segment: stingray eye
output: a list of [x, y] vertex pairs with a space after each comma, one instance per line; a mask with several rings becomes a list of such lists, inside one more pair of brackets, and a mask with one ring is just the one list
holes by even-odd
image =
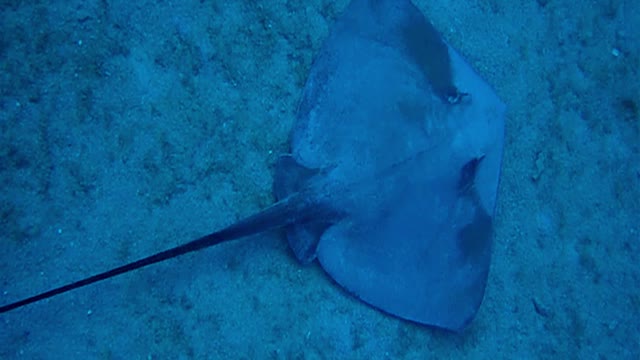
[[447, 102], [452, 105], [460, 104], [460, 103], [466, 99], [471, 99], [471, 95], [468, 93], [464, 92], [460, 92], [456, 89], [452, 94], [447, 95]]

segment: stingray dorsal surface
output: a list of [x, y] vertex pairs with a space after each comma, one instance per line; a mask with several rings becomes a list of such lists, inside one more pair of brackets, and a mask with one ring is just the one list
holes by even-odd
[[328, 221], [300, 223], [288, 228], [288, 240], [298, 257], [306, 263], [317, 257], [321, 265], [336, 282], [365, 302], [395, 316], [423, 324], [458, 331], [464, 329], [474, 317], [482, 301], [490, 264], [493, 221], [502, 158], [505, 107], [492, 89], [438, 33], [424, 16], [409, 0], [354, 0], [338, 20], [312, 66], [303, 94], [292, 135], [291, 160], [304, 169], [331, 169], [324, 172], [325, 190], [334, 192], [325, 198], [340, 216]]

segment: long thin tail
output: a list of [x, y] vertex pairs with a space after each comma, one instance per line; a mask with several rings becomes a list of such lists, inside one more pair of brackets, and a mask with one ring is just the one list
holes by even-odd
[[[30, 304], [76, 289], [129, 272], [160, 262], [222, 243], [276, 228], [286, 225], [296, 218], [290, 217], [291, 209], [288, 199], [277, 203], [259, 213], [238, 222], [222, 230], [210, 234], [189, 242], [130, 263], [60, 287], [39, 294], [4, 306], [0, 306], [0, 314]], [[293, 213], [300, 210], [296, 208]]]
[[316, 204], [310, 200], [306, 193], [297, 193], [276, 203], [260, 212], [235, 223], [226, 228], [189, 242], [130, 263], [78, 281], [51, 290], [4, 306], [0, 306], [0, 314], [5, 313], [11, 310], [104, 280], [157, 263], [228, 241], [271, 230], [303, 220], [309, 216], [309, 210], [314, 208]]
[[36, 302], [79, 288], [107, 279], [144, 267], [173, 258], [227, 241], [238, 237], [229, 237], [227, 231], [223, 230], [222, 231], [213, 233], [187, 243], [119, 267], [110, 270], [54, 289], [10, 304], [6, 305], [0, 307], [0, 313], [4, 313], [23, 306]]

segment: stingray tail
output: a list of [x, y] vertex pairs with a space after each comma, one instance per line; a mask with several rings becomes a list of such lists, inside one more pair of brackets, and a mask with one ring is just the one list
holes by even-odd
[[320, 238], [327, 228], [335, 222], [336, 212], [321, 201], [323, 192], [314, 181], [323, 170], [317, 169], [311, 169], [300, 164], [290, 155], [281, 156], [276, 166], [276, 175], [274, 183], [274, 190], [276, 198], [283, 201], [297, 196], [298, 208], [292, 213], [296, 218], [285, 227], [289, 245], [298, 260], [303, 264], [310, 264], [316, 257], [316, 251]]
[[[249, 217], [221, 230], [167, 250], [155, 254], [72, 283], [0, 307], [0, 313], [4, 313], [45, 299], [126, 273], [189, 253], [194, 252], [228, 241], [284, 226], [297, 219], [290, 215], [299, 211], [294, 205], [293, 209], [291, 204], [297, 202], [287, 199], [273, 205], [261, 212]], [[297, 206], [305, 206], [298, 202]]]

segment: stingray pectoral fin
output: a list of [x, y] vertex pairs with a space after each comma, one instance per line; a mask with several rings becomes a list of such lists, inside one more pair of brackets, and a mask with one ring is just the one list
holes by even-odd
[[333, 226], [324, 233], [318, 246], [318, 260], [326, 271], [341, 285], [362, 300], [386, 312], [405, 319], [454, 331], [462, 331], [473, 319], [483, 298], [491, 254], [491, 218], [467, 197], [460, 197], [454, 184], [456, 177], [452, 176], [446, 181], [435, 180], [422, 186], [406, 183], [394, 197], [391, 203], [380, 207], [363, 204], [371, 209], [367, 218], [355, 216]]

